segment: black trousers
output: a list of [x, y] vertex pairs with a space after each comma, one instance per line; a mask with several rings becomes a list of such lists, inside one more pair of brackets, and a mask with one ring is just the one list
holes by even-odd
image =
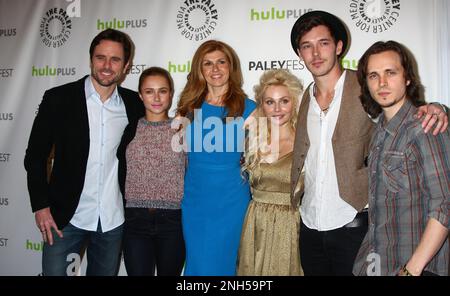
[[155, 266], [157, 275], [170, 276], [175, 276], [180, 275], [184, 265], [185, 255], [185, 248], [181, 222], [181, 210], [158, 209], [138, 208], [126, 208], [125, 213], [125, 222], [123, 244], [124, 260], [127, 273], [130, 276], [150, 276], [155, 275]]
[[[328, 231], [319, 231], [312, 229], [301, 223], [300, 232], [300, 253], [303, 270], [306, 276], [328, 276], [332, 275], [339, 276], [352, 276], [352, 270], [355, 259], [368, 228], [367, 220], [363, 223], [349, 223], [350, 227], [345, 226], [340, 228]], [[354, 219], [367, 219], [367, 212], [363, 217], [359, 216]]]

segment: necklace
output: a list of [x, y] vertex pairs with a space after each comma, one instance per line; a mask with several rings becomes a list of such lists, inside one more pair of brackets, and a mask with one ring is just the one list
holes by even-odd
[[[332, 102], [333, 102], [334, 96], [334, 94], [331, 98], [331, 99], [329, 103], [326, 107], [323, 107], [319, 105], [319, 106], [321, 110], [324, 114], [328, 114], [326, 113], [328, 112]], [[313, 94], [316, 99], [317, 102], [317, 87], [315, 83], [313, 89]]]
[[322, 112], [326, 114], [329, 110], [330, 106], [329, 104], [326, 108], [321, 108]]

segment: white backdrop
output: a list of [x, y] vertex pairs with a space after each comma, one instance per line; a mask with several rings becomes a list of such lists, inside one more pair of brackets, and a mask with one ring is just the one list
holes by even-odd
[[[0, 0], [0, 239], [0, 275], [37, 275], [41, 273], [41, 237], [35, 225], [28, 197], [23, 159], [31, 126], [43, 94], [46, 89], [81, 78], [89, 72], [89, 45], [94, 36], [107, 27], [123, 30], [131, 36], [136, 46], [134, 65], [122, 86], [136, 90], [139, 75], [145, 67], [160, 66], [169, 70], [173, 75], [176, 89], [174, 107], [190, 67], [190, 61], [196, 48], [206, 39], [219, 39], [231, 45], [240, 56], [245, 82], [244, 87], [249, 97], [253, 97], [252, 87], [266, 68], [288, 68], [307, 84], [313, 79], [291, 49], [290, 34], [292, 25], [301, 14], [311, 10], [325, 10], [335, 14], [345, 21], [352, 35], [352, 45], [344, 60], [345, 67], [355, 68], [359, 57], [374, 41], [394, 39], [406, 45], [414, 54], [417, 60], [421, 79], [426, 88], [426, 96], [428, 101], [439, 101], [448, 105], [450, 100], [449, 76], [450, 62], [449, 14], [450, 8], [447, 0], [247, 0], [131, 0], [127, 1], [115, 0]], [[120, 274], [126, 274], [122, 265]]]

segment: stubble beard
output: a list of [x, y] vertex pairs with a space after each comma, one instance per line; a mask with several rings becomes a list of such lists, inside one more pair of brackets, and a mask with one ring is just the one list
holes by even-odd
[[[97, 71], [92, 71], [91, 75], [98, 84], [104, 87], [109, 87], [117, 83], [120, 79], [120, 75], [115, 75], [110, 78], [107, 78], [102, 80], [97, 73]], [[103, 70], [98, 70], [101, 71]]]

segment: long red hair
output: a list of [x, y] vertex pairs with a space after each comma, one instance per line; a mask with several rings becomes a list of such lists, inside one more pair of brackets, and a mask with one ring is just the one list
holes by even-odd
[[228, 89], [223, 101], [227, 111], [226, 117], [235, 117], [242, 116], [244, 111], [246, 95], [242, 88], [243, 82], [243, 78], [239, 58], [233, 49], [227, 44], [223, 42], [215, 40], [209, 40], [200, 45], [196, 51], [192, 60], [192, 67], [190, 72], [187, 77], [187, 82], [180, 96], [177, 107], [177, 115], [190, 117], [193, 113], [194, 109], [199, 109], [204, 101], [208, 91], [207, 83], [201, 72], [203, 58], [207, 54], [217, 50], [223, 52], [227, 58], [230, 65], [230, 72], [228, 84]]

